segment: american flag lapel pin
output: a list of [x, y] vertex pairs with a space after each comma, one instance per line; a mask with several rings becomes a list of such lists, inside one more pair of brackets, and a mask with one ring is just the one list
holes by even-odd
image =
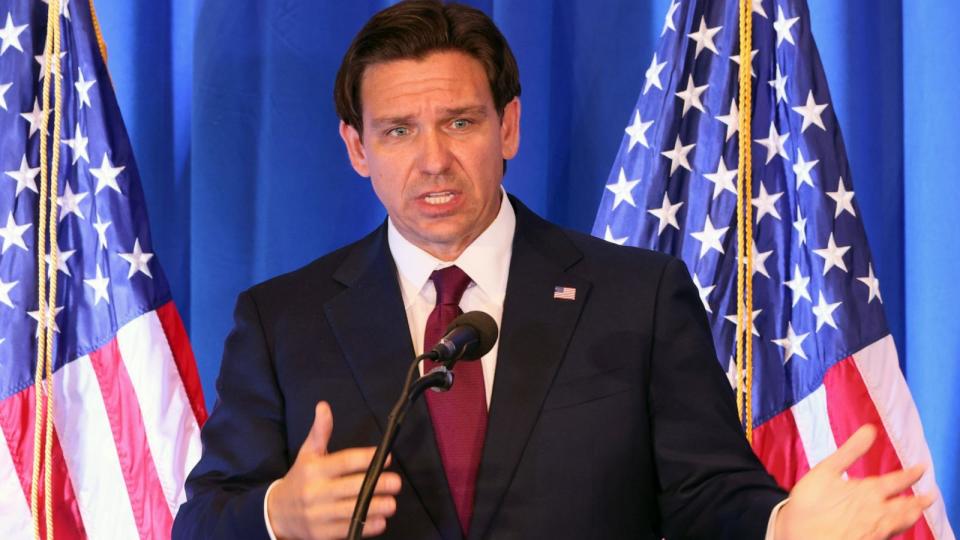
[[562, 286], [555, 286], [553, 294], [553, 299], [573, 301], [576, 299], [576, 288], [572, 287]]

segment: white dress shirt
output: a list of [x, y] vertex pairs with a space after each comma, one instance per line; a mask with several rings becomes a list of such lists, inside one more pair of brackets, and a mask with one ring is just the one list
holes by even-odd
[[[516, 223], [515, 213], [504, 191], [502, 193], [500, 209], [494, 221], [453, 261], [441, 261], [410, 242], [399, 233], [392, 221], [388, 219], [388, 245], [397, 268], [401, 292], [414, 349], [418, 355], [435, 344], [423, 344], [427, 321], [436, 304], [436, 290], [430, 276], [434, 270], [456, 265], [472, 279], [460, 300], [460, 307], [465, 312], [477, 310], [487, 313], [500, 325], [502, 316]], [[484, 379], [486, 401], [488, 408], [491, 399], [499, 340], [481, 360]]]
[[[414, 349], [418, 355], [424, 351], [424, 336], [428, 317], [436, 304], [436, 290], [430, 278], [432, 271], [455, 265], [472, 278], [459, 303], [464, 312], [478, 310], [487, 313], [494, 319], [499, 327], [501, 323], [517, 216], [501, 186], [501, 204], [497, 216], [484, 232], [470, 244], [455, 261], [441, 261], [415, 245], [401, 235], [392, 220], [388, 219], [388, 245], [397, 268], [401, 293]], [[499, 342], [499, 338], [491, 350], [481, 358], [487, 407], [490, 407]], [[275, 540], [267, 512], [267, 498], [276, 484], [275, 481], [267, 491], [264, 501], [264, 517], [270, 539]], [[769, 519], [766, 540], [773, 540], [773, 525], [782, 503], [774, 508]]]

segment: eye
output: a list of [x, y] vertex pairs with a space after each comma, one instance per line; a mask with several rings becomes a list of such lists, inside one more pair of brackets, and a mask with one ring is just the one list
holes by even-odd
[[408, 127], [403, 126], [399, 126], [391, 129], [386, 132], [387, 136], [394, 137], [403, 137], [409, 135], [410, 131]]
[[451, 126], [455, 129], [460, 130], [465, 129], [471, 125], [472, 125], [472, 121], [465, 119], [456, 119], [451, 122]]

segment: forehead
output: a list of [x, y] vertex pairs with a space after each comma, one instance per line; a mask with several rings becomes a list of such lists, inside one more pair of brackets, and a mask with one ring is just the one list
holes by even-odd
[[492, 95], [483, 65], [473, 57], [459, 51], [443, 51], [431, 53], [421, 59], [403, 59], [373, 64], [364, 70], [361, 87], [361, 97], [364, 118], [371, 114], [378, 114], [397, 109], [428, 105], [443, 106], [454, 106], [469, 101], [473, 105], [493, 105]]

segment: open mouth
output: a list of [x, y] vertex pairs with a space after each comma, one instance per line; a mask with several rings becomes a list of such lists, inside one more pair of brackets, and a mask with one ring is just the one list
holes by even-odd
[[423, 200], [430, 205], [441, 205], [449, 203], [454, 199], [455, 195], [453, 192], [447, 191], [437, 192], [429, 193], [423, 196]]

